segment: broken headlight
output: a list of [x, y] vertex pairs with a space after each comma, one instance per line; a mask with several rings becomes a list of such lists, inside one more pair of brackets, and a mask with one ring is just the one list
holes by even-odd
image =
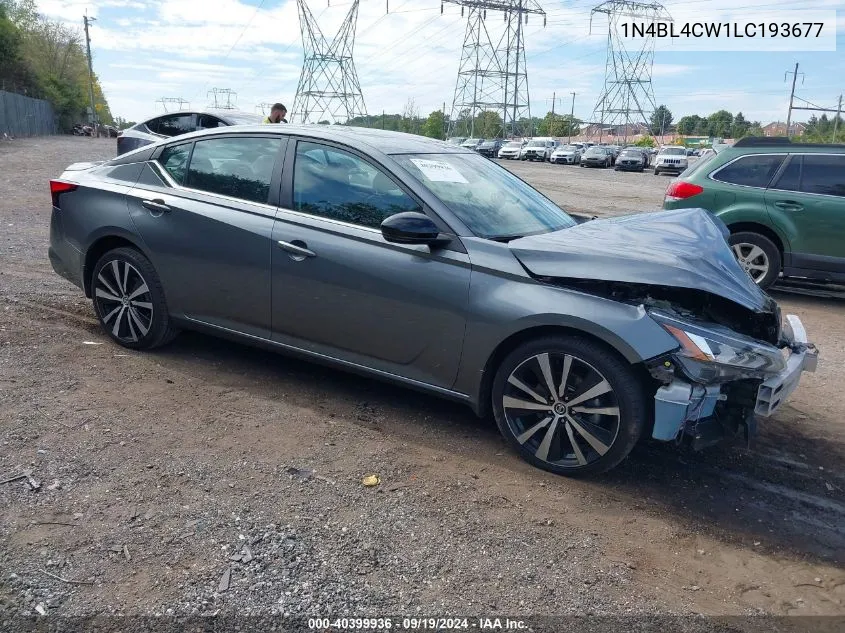
[[680, 348], [675, 354], [676, 359], [690, 379], [696, 382], [707, 383], [730, 381], [745, 378], [762, 378], [779, 372], [787, 366], [782, 352], [772, 345], [747, 337], [715, 324], [704, 326], [677, 318], [657, 310], [651, 310], [649, 315], [679, 342]]

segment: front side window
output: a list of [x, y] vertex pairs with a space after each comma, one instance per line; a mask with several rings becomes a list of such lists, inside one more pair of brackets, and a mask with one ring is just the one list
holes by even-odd
[[421, 206], [407, 194], [390, 178], [376, 167], [351, 153], [329, 146], [307, 142], [298, 142], [294, 165], [293, 198], [294, 210], [309, 214], [372, 228], [379, 228], [383, 220], [392, 215], [409, 211], [422, 212]]
[[205, 114], [198, 115], [198, 122], [197, 129], [210, 129], [220, 127], [226, 127], [228, 124], [218, 118], [211, 115]]
[[832, 196], [845, 197], [845, 155], [826, 155], [806, 154], [803, 161], [803, 173], [801, 181], [801, 191], [807, 193], [828, 195]]
[[740, 158], [720, 169], [711, 176], [715, 180], [731, 184], [764, 188], [768, 186], [784, 159], [786, 155], [755, 155], [751, 154]]
[[158, 159], [159, 163], [170, 176], [177, 184], [182, 185], [184, 181], [186, 168], [190, 151], [191, 143], [183, 143], [165, 148]]
[[172, 137], [194, 131], [193, 114], [176, 114], [160, 117], [147, 125], [155, 133], [168, 137]]
[[577, 223], [564, 211], [535, 189], [505, 169], [479, 155], [450, 153], [446, 154], [406, 154], [393, 157], [450, 210], [478, 237], [505, 241], [527, 235], [545, 233], [573, 226]]
[[281, 139], [277, 137], [229, 137], [196, 141], [185, 181], [186, 187], [258, 203], [267, 203], [276, 160], [280, 153]]

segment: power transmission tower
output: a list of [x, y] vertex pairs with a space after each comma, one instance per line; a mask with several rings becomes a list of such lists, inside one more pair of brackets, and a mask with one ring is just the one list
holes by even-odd
[[95, 132], [92, 136], [99, 136], [98, 119], [95, 107], [94, 87], [91, 52], [89, 32], [89, 24], [97, 19], [88, 17], [87, 12], [84, 16], [84, 27], [86, 43], [89, 85], [90, 106], [91, 112], [91, 123], [94, 128]]
[[176, 105], [176, 110], [181, 110], [190, 108], [190, 103], [184, 99], [180, 97], [163, 97], [155, 102], [161, 105], [165, 113], [170, 111], [169, 105]]
[[[523, 26], [531, 13], [541, 15], [546, 26], [546, 13], [535, 0], [441, 0], [441, 14], [444, 2], [461, 6], [461, 15], [468, 9], [467, 23], [449, 125], [448, 135], [454, 135], [459, 127], [475, 137], [475, 121], [480, 112], [491, 111], [501, 115], [502, 125], [495, 136], [520, 136], [528, 132], [523, 127], [531, 125]], [[487, 11], [500, 12], [504, 15], [503, 29], [491, 23], [488, 29]]]
[[236, 109], [236, 105], [232, 102], [237, 100], [237, 93], [228, 88], [212, 88], [207, 94], [209, 97], [209, 105], [215, 109]]
[[599, 120], [602, 134], [605, 125], [610, 125], [615, 133], [622, 124], [626, 143], [631, 124], [647, 124], [650, 117], [657, 108], [653, 93], [652, 74], [655, 46], [655, 37], [645, 36], [639, 50], [627, 50], [626, 41], [619, 29], [620, 20], [624, 18], [648, 24], [658, 22], [673, 22], [665, 7], [657, 2], [645, 3], [628, 0], [609, 0], [591, 9], [591, 22], [596, 13], [608, 15], [608, 37], [604, 88], [594, 109], [593, 118]]
[[367, 117], [366, 108], [353, 60], [353, 52], [358, 13], [359, 0], [354, 0], [338, 31], [331, 42], [326, 39], [319, 27], [305, 0], [297, 0], [304, 52], [304, 61], [291, 115], [291, 122], [307, 123], [329, 120], [333, 122], [344, 122], [357, 117]]
[[267, 102], [263, 102], [255, 105], [255, 110], [261, 112], [261, 114], [267, 115], [271, 109], [274, 104]]

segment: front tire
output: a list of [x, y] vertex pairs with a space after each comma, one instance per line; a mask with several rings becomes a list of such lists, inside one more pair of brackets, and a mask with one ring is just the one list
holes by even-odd
[[629, 364], [598, 343], [576, 336], [552, 336], [527, 342], [508, 354], [497, 370], [492, 389], [492, 405], [498, 427], [508, 442], [528, 462], [544, 470], [567, 476], [586, 476], [604, 472], [619, 464], [630, 452], [642, 434], [647, 416], [646, 400], [643, 385]]
[[96, 315], [101, 326], [110, 337], [121, 346], [137, 350], [150, 349], [169, 343], [178, 331], [173, 327], [167, 308], [163, 288], [152, 264], [143, 254], [133, 248], [121, 247], [105, 253], [96, 263], [91, 277], [92, 299]]
[[781, 270], [782, 260], [780, 249], [767, 237], [758, 233], [742, 231], [732, 234], [728, 240], [740, 264], [758, 286], [765, 290], [771, 286], [778, 278]]

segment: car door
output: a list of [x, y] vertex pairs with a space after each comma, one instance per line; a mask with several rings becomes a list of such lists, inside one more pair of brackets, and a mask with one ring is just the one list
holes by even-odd
[[766, 199], [768, 209], [774, 223], [789, 236], [792, 252], [791, 265], [795, 267], [845, 273], [845, 154], [808, 153], [791, 155], [788, 163], [775, 183], [767, 190]]
[[[292, 139], [287, 153], [283, 200], [273, 231], [272, 318], [274, 341], [448, 390], [456, 378], [464, 334], [470, 275], [469, 258], [457, 238], [452, 246], [433, 250], [426, 246], [388, 243], [378, 227], [385, 218], [403, 211], [427, 212], [422, 204], [384, 168], [354, 150], [327, 143]], [[432, 217], [447, 231], [441, 220]]]
[[270, 242], [278, 199], [281, 160], [286, 139], [276, 135], [215, 135], [195, 141], [167, 145], [147, 167], [128, 197], [132, 220], [162, 281], [169, 310], [176, 316], [264, 338], [270, 338], [270, 277], [271, 257]]

